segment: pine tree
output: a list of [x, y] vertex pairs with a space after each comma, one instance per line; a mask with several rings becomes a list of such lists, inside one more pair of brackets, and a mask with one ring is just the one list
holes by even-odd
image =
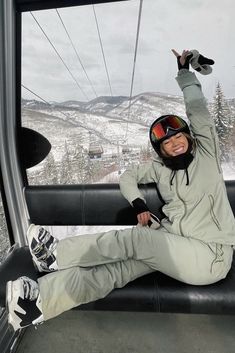
[[71, 160], [67, 144], [67, 141], [65, 141], [64, 150], [64, 154], [62, 158], [60, 170], [60, 184], [71, 184], [73, 183], [73, 179], [72, 166]]
[[7, 227], [6, 222], [5, 215], [1, 199], [1, 194], [0, 196], [0, 263], [2, 262], [5, 257], [8, 250], [10, 246], [9, 240]]
[[50, 152], [45, 161], [43, 168], [43, 180], [45, 184], [50, 185], [58, 184], [59, 182], [57, 167], [55, 161], [54, 156], [52, 152]]
[[142, 145], [140, 152], [140, 161], [141, 163], [146, 162], [150, 160], [151, 160], [152, 154], [152, 150], [150, 145], [150, 141], [148, 141], [146, 148], [145, 146], [143, 147]]
[[30, 171], [31, 172], [27, 171], [27, 173], [28, 181], [29, 185], [40, 185], [44, 184], [44, 179], [43, 181], [44, 176], [44, 172], [43, 167], [42, 168]]
[[84, 184], [89, 183], [91, 177], [90, 172], [90, 167], [89, 158], [87, 153], [83, 147], [79, 144], [77, 144], [76, 147], [75, 153], [73, 157], [72, 163], [73, 167], [73, 174], [76, 178], [76, 182], [79, 183]]
[[215, 123], [216, 129], [219, 139], [219, 145], [221, 154], [220, 157], [222, 162], [228, 162], [230, 158], [230, 145], [232, 130], [232, 123], [231, 112], [224, 96], [220, 83], [218, 83], [216, 87], [216, 92], [213, 100], [212, 113]]

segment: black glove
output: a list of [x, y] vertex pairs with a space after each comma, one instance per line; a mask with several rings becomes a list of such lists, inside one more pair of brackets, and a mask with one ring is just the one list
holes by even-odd
[[181, 56], [179, 55], [177, 58], [178, 69], [181, 70], [181, 69], [185, 69], [189, 70], [189, 66], [190, 60], [193, 56], [192, 52], [191, 54], [189, 54], [186, 58], [184, 65], [181, 64], [180, 61]]
[[132, 203], [133, 206], [136, 213], [136, 215], [137, 215], [144, 212], [148, 212], [149, 210], [146, 204], [142, 199], [138, 198], [136, 198]]

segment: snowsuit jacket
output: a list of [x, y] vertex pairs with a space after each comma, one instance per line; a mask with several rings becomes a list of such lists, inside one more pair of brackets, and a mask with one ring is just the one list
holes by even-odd
[[162, 220], [161, 225], [169, 232], [180, 236], [196, 238], [206, 243], [215, 243], [231, 245], [235, 245], [235, 222], [233, 213], [228, 200], [224, 181], [219, 159], [219, 153], [218, 140], [213, 121], [207, 108], [207, 104], [201, 89], [201, 85], [194, 73], [184, 69], [179, 71], [178, 75], [176, 79], [180, 87], [183, 92], [187, 116], [190, 122], [190, 128], [195, 138], [196, 146], [193, 160], [188, 168], [189, 178], [189, 185], [186, 185], [186, 174], [185, 170], [178, 170], [171, 185], [172, 170], [166, 167], [158, 155], [155, 160], [144, 165], [140, 165], [125, 171], [120, 178], [120, 188], [123, 195], [130, 203], [137, 198], [145, 199], [138, 188], [138, 184], [155, 183], [165, 203], [162, 209], [166, 217]]

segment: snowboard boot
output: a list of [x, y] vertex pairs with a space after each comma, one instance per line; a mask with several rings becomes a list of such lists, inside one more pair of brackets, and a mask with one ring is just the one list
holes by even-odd
[[6, 289], [6, 306], [8, 313], [8, 323], [13, 326], [14, 331], [21, 329], [30, 325], [35, 325], [39, 324], [43, 322], [43, 316], [41, 308], [41, 302], [38, 283], [27, 277], [21, 277], [16, 280], [7, 282]]
[[50, 272], [58, 270], [58, 267], [56, 261], [56, 248], [59, 240], [52, 236], [45, 228], [31, 224], [27, 232], [27, 236], [29, 244], [29, 247], [32, 257], [34, 263], [39, 272]]

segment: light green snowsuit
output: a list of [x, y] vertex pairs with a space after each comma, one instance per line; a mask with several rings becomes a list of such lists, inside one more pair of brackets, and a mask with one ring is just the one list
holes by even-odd
[[214, 126], [206, 106], [205, 100], [202, 94], [200, 84], [195, 75], [187, 70], [181, 70], [178, 75], [177, 80], [183, 92], [186, 106], [186, 110], [196, 141], [196, 149], [194, 158], [188, 169], [190, 185], [186, 185], [186, 176], [184, 170], [178, 170], [173, 180], [173, 185], [170, 185], [172, 171], [164, 165], [158, 156], [155, 161], [126, 171], [120, 178], [121, 191], [130, 203], [138, 197], [144, 199], [138, 188], [138, 183], [146, 183], [155, 182], [165, 202], [163, 209], [166, 217], [163, 221], [160, 229], [154, 230], [147, 227], [135, 227], [128, 229], [103, 233], [67, 238], [59, 242], [57, 249], [57, 261], [59, 270], [49, 274], [39, 279], [40, 292], [44, 319], [46, 320], [74, 307], [106, 296], [113, 288], [121, 287], [138, 277], [156, 270], [160, 271], [176, 279], [190, 284], [201, 285], [213, 283], [220, 280], [226, 276], [231, 266], [233, 251], [232, 247], [235, 243], [235, 221], [227, 198], [226, 191], [218, 158], [218, 144]]

